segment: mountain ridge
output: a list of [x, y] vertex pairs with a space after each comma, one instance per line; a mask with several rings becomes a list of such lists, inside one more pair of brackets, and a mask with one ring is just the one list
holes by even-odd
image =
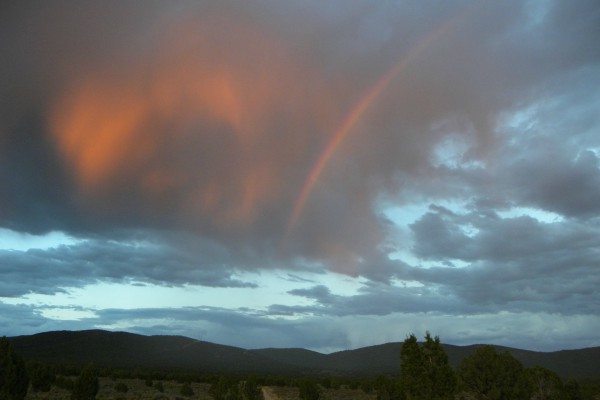
[[[18, 352], [27, 359], [59, 364], [85, 365], [91, 362], [99, 366], [115, 368], [141, 368], [167, 370], [185, 370], [212, 373], [248, 373], [288, 375], [349, 375], [372, 376], [381, 374], [398, 375], [400, 368], [400, 349], [403, 342], [392, 342], [326, 354], [301, 348], [277, 348], [247, 349], [204, 341], [182, 336], [159, 335], [149, 336], [125, 332], [116, 332], [100, 330], [53, 331], [8, 338]], [[507, 351], [527, 367], [539, 365], [552, 370], [562, 376], [598, 376], [600, 369], [600, 347], [544, 352], [539, 352], [500, 346], [493, 346], [499, 351]], [[452, 366], [456, 367], [463, 358], [473, 353], [481, 344], [462, 346], [443, 344]]]

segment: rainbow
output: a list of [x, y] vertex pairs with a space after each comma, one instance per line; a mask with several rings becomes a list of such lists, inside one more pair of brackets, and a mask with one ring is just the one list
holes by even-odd
[[295, 202], [286, 227], [285, 238], [289, 237], [297, 223], [316, 184], [330, 160], [364, 114], [380, 95], [401, 72], [430, 45], [441, 38], [449, 29], [467, 17], [472, 11], [474, 7], [467, 7], [462, 11], [457, 13], [422, 39], [372, 86], [366, 92], [355, 104], [351, 110], [342, 121], [335, 133], [310, 171]]

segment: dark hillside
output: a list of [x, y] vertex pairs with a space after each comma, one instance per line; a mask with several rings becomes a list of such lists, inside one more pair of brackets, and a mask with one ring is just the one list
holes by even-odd
[[97, 330], [76, 332], [63, 331], [16, 337], [11, 339], [17, 351], [25, 358], [55, 363], [82, 365], [92, 362], [99, 366], [122, 368], [173, 369], [215, 372], [253, 372], [258, 369], [265, 372], [296, 372], [292, 366], [282, 364], [244, 349], [175, 336], [145, 336], [121, 332], [109, 332]]
[[[196, 372], [216, 372], [274, 374], [353, 375], [372, 376], [381, 374], [398, 375], [400, 368], [400, 350], [403, 343], [397, 342], [325, 354], [299, 348], [247, 350], [231, 346], [221, 345], [179, 336], [145, 336], [129, 333], [93, 330], [76, 332], [62, 331], [10, 338], [18, 352], [27, 359], [54, 363], [84, 365], [92, 362], [99, 366], [118, 368], [140, 368], [170, 370], [192, 370]], [[545, 353], [496, 346], [499, 351], [508, 351], [527, 367], [539, 365], [554, 371], [564, 377], [596, 377], [600, 375], [600, 347], [576, 350], [569, 350]], [[456, 367], [463, 358], [473, 353], [481, 345], [464, 346], [444, 345], [452, 366]]]

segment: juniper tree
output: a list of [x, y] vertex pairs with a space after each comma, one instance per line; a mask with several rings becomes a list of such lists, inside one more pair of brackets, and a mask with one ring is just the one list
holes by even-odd
[[458, 374], [462, 384], [465, 389], [487, 399], [494, 400], [502, 400], [525, 399], [530, 398], [531, 390], [525, 374], [525, 370], [521, 363], [507, 352], [497, 353], [493, 346], [482, 346], [475, 351], [472, 355], [463, 359], [458, 369]]
[[424, 343], [420, 346], [414, 334], [410, 335], [404, 342], [401, 349], [401, 364], [400, 385], [407, 398], [411, 400], [437, 400], [452, 399], [455, 392], [456, 382], [454, 373], [449, 364], [447, 355], [440, 342], [439, 337], [432, 338], [427, 331]]
[[5, 336], [0, 339], [0, 399], [5, 400], [23, 400], [27, 393], [29, 382], [26, 366], [22, 358], [14, 352], [12, 345]]
[[83, 369], [80, 375], [74, 384], [73, 390], [71, 396], [71, 400], [94, 400], [97, 394], [99, 389], [98, 374], [96, 370], [93, 366], [89, 365]]

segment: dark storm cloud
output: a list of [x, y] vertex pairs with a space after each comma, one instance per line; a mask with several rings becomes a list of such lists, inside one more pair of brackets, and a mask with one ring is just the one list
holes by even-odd
[[[445, 260], [459, 260], [470, 263], [465, 268], [438, 268], [423, 271], [418, 281], [439, 284], [448, 292], [470, 304], [477, 304], [483, 309], [501, 307], [513, 310], [570, 313], [596, 313], [594, 304], [600, 300], [594, 290], [600, 279], [597, 267], [597, 259], [600, 252], [600, 226], [596, 223], [588, 223], [575, 220], [565, 220], [558, 222], [541, 222], [529, 216], [506, 218], [482, 216], [475, 213], [462, 215], [449, 212], [442, 213], [430, 211], [411, 227], [415, 235], [415, 253], [421, 257], [439, 262], [441, 266]], [[466, 228], [472, 232], [468, 236], [465, 232]]]
[[185, 239], [178, 235], [179, 246], [170, 246], [168, 237], [157, 242], [157, 237], [144, 234], [128, 234], [127, 239], [119, 240], [100, 238], [93, 238], [71, 245], [65, 245], [48, 249], [32, 249], [24, 251], [10, 250], [0, 250], [0, 262], [4, 279], [0, 285], [0, 297], [17, 297], [32, 293], [43, 294], [66, 293], [69, 288], [80, 287], [100, 282], [139, 282], [173, 286], [181, 286], [187, 284], [215, 287], [255, 287], [255, 284], [241, 281], [232, 277], [237, 267], [227, 253], [218, 245], [197, 240], [188, 241], [188, 245], [194, 244], [194, 249], [186, 248]]
[[[600, 83], [600, 8], [596, 1], [552, 2], [446, 2], [435, 7], [423, 2], [243, 3], [229, 1], [190, 3], [59, 2], [5, 6], [0, 21], [0, 51], [6, 61], [0, 68], [0, 226], [23, 232], [67, 231], [84, 242], [45, 250], [0, 252], [0, 296], [18, 297], [31, 292], [51, 294], [101, 281], [225, 287], [253, 286], [234, 277], [237, 271], [267, 269], [328, 269], [369, 279], [368, 286], [355, 296], [341, 296], [315, 281], [288, 293], [315, 302], [307, 306], [273, 305], [268, 312], [281, 316], [314, 315], [314, 327], [215, 310], [180, 310], [175, 313], [180, 321], [201, 320], [226, 325], [223, 338], [230, 338], [243, 322], [259, 333], [277, 326], [299, 341], [325, 318], [431, 312], [449, 315], [498, 311], [597, 314], [600, 193], [598, 95], [591, 89]], [[395, 64], [402, 67], [358, 118], [320, 172], [315, 169], [343, 122]], [[393, 204], [433, 203], [429, 211], [409, 227], [395, 227], [377, 208], [381, 198]], [[165, 310], [99, 311], [101, 322], [168, 317]], [[530, 217], [502, 217], [502, 213], [521, 206], [557, 214], [562, 220], [547, 224]], [[318, 175], [295, 224], [289, 221], [312, 171]], [[410, 249], [419, 260], [391, 260], [388, 254], [397, 247]], [[338, 330], [312, 339], [314, 346], [329, 346]], [[457, 143], [465, 144], [451, 163], [439, 163]], [[446, 202], [465, 203], [466, 211], [454, 211]], [[417, 282], [423, 286], [394, 286], [393, 280]], [[435, 265], [419, 269], [419, 261]]]

